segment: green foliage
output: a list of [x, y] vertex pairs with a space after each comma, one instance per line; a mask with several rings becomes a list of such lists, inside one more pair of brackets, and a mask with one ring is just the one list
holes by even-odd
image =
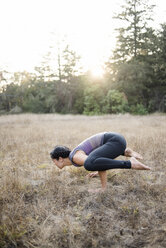
[[152, 20], [151, 15], [152, 11], [154, 7], [153, 5], [148, 5], [148, 1], [146, 0], [125, 0], [125, 5], [122, 6], [122, 10], [121, 13], [114, 17], [116, 18], [120, 21], [122, 21], [122, 26], [118, 29], [119, 33], [117, 39], [118, 37], [117, 47], [115, 51], [114, 52], [114, 59], [116, 59], [122, 61], [127, 61], [131, 58], [135, 57], [135, 58], [140, 54], [142, 53], [142, 48], [147, 49], [151, 47], [148, 47], [144, 46], [149, 43], [147, 41], [149, 37], [147, 34], [147, 24], [149, 20]]
[[153, 79], [154, 75], [153, 70], [147, 63], [138, 61], [133, 59], [129, 62], [119, 65], [118, 74], [117, 72], [116, 79], [116, 83], [114, 83], [114, 88], [120, 91], [125, 93], [129, 102], [129, 105], [137, 104], [139, 101], [139, 103], [148, 104], [148, 95], [149, 89], [152, 83], [153, 83]]
[[101, 113], [100, 108], [99, 102], [98, 101], [95, 95], [94, 93], [93, 95], [93, 92], [89, 90], [86, 90], [85, 93], [86, 94], [84, 99], [84, 103], [85, 107], [84, 108], [84, 112], [82, 112], [86, 115], [97, 115]]
[[126, 4], [122, 7], [122, 12], [115, 17], [123, 21], [121, 27], [117, 30], [119, 31], [117, 47], [114, 51], [114, 55], [110, 58], [106, 65], [107, 78], [110, 88], [118, 90], [126, 95], [128, 100], [129, 109], [132, 113], [145, 114], [148, 112], [160, 111], [164, 112], [166, 108], [165, 106], [166, 90], [166, 61], [165, 57], [166, 45], [166, 25], [162, 24], [162, 29], [157, 32], [155, 30], [148, 26], [148, 21], [151, 20], [151, 14], [154, 6], [148, 5], [148, 1], [136, 0], [125, 0]]
[[45, 87], [43, 83], [35, 83], [31, 84], [33, 83], [29, 84], [28, 83], [26, 90], [25, 89], [24, 100], [22, 106], [23, 110], [26, 112], [43, 113], [47, 112], [47, 108], [45, 102], [47, 95], [47, 87]]
[[105, 106], [103, 108], [103, 112], [108, 113], [123, 113], [127, 111], [128, 107], [128, 102], [126, 97], [124, 93], [122, 93], [117, 90], [109, 90], [106, 96], [105, 101]]
[[39, 98], [39, 96], [34, 97], [33, 95], [30, 95], [25, 101], [23, 104], [23, 109], [26, 113], [27, 112], [42, 113], [44, 109], [44, 104]]
[[79, 65], [80, 56], [77, 56], [75, 51], [71, 50], [69, 46], [70, 45], [67, 45], [64, 50], [62, 55], [64, 63], [63, 61], [63, 63], [61, 73], [62, 79], [66, 81], [67, 82], [69, 82], [73, 79], [73, 75], [74, 77], [80, 69], [78, 65]]
[[6, 109], [4, 110], [9, 111], [17, 105], [20, 106], [22, 101], [22, 95], [21, 88], [17, 85], [13, 83], [7, 85], [3, 87], [2, 86], [2, 91], [0, 95], [0, 109]]
[[0, 79], [2, 83], [0, 90], [0, 114], [9, 113], [14, 112], [18, 107], [25, 112], [44, 113], [67, 113], [92, 115], [130, 112], [134, 114], [145, 114], [156, 111], [166, 112], [166, 24], [162, 24], [160, 30], [155, 30], [148, 26], [148, 21], [151, 17], [147, 14], [151, 12], [153, 6], [144, 6], [148, 1], [136, 0], [126, 0], [126, 5], [123, 6], [122, 11], [116, 18], [123, 20], [122, 26], [119, 30], [118, 41], [118, 45], [113, 55], [106, 64], [106, 73], [104, 79], [95, 79], [88, 73], [81, 75], [79, 61], [80, 59], [73, 50], [71, 50], [67, 44], [62, 50], [58, 49], [57, 61], [54, 68], [51, 65], [51, 58], [52, 54], [48, 53], [39, 67], [36, 67], [36, 73], [20, 72], [16, 72], [7, 80], [4, 76], [6, 71], [0, 73]]
[[142, 105], [144, 104], [139, 104], [137, 103], [136, 105], [132, 105], [130, 108], [130, 112], [133, 114], [145, 115], [149, 113], [148, 112], [147, 109]]
[[81, 96], [77, 98], [74, 104], [73, 109], [73, 113], [80, 114], [82, 114], [84, 109], [84, 98], [82, 94]]
[[102, 113], [102, 110], [104, 102], [104, 92], [102, 88], [102, 86], [99, 81], [98, 83], [94, 83], [90, 85], [89, 85], [85, 88], [84, 95], [84, 109], [83, 113], [87, 115], [97, 115]]

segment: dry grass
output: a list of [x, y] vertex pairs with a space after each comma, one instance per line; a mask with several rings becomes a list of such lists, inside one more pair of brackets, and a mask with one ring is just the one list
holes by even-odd
[[[78, 248], [127, 247], [131, 248], [138, 247], [166, 247], [166, 181], [165, 177], [166, 159], [166, 116], [158, 114], [147, 116], [113, 115], [94, 117], [62, 115], [36, 115], [29, 114], [25, 115], [0, 116], [0, 222], [0, 247], [11, 248], [19, 247], [24, 248]], [[63, 144], [72, 148], [85, 138], [100, 131], [113, 131], [121, 133], [126, 137], [129, 146], [143, 154], [145, 163], [153, 168], [153, 171], [114, 170], [108, 172], [108, 190], [102, 194], [88, 194], [88, 189], [100, 186], [99, 178], [88, 179], [84, 176], [88, 173], [82, 168], [73, 167], [60, 171], [53, 166], [48, 154], [55, 144]]]

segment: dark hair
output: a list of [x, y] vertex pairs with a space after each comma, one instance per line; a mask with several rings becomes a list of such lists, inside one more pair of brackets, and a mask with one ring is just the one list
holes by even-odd
[[56, 146], [50, 154], [50, 155], [52, 159], [56, 159], [59, 160], [59, 157], [66, 158], [68, 157], [71, 151], [68, 147], [64, 146]]

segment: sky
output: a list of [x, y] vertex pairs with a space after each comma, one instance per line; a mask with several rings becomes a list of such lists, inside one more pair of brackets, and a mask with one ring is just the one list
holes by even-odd
[[[91, 70], [92, 74], [97, 75], [102, 75], [102, 65], [110, 55], [116, 44], [116, 36], [115, 29], [117, 26], [117, 20], [112, 18], [115, 13], [119, 13], [120, 7], [124, 2], [124, 0], [40, 0], [0, 0], [0, 69], [7, 69], [10, 71], [24, 71], [22, 70], [32, 71], [34, 67], [39, 65], [43, 57], [49, 49], [49, 46], [54, 44], [64, 38], [64, 37], [71, 46], [82, 59], [83, 68], [86, 70]], [[152, 0], [149, 2], [156, 5], [154, 16], [153, 26], [158, 27], [159, 23], [163, 23], [166, 22], [166, 0]]]

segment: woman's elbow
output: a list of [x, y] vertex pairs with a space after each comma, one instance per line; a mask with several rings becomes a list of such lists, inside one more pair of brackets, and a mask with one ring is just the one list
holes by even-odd
[[87, 159], [84, 164], [84, 168], [89, 171], [95, 171], [95, 169], [94, 169], [92, 164], [90, 160]]

